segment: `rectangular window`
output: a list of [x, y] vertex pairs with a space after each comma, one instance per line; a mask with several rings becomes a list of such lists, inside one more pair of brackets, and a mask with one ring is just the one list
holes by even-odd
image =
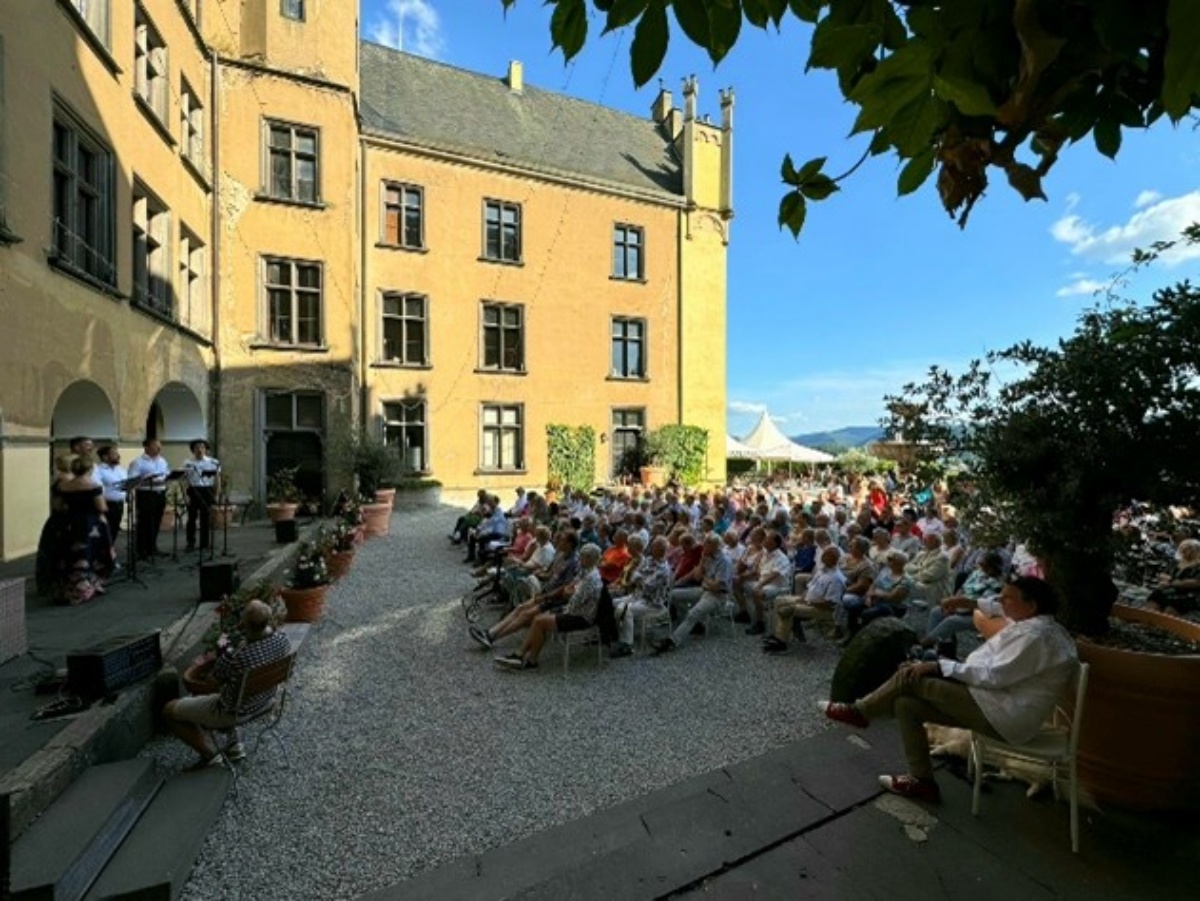
[[516, 262], [521, 261], [521, 208], [518, 204], [492, 200], [486, 200], [485, 205], [485, 228], [484, 257], [489, 260]]
[[181, 227], [180, 234], [179, 267], [179, 319], [190, 327], [202, 333], [207, 333], [209, 307], [206, 294], [206, 273], [205, 246], [190, 230]]
[[169, 259], [170, 221], [168, 208], [143, 186], [135, 182], [133, 189], [132, 241], [133, 263], [133, 303], [173, 319], [175, 314]]
[[427, 298], [421, 295], [396, 293], [385, 293], [382, 298], [382, 334], [383, 340], [382, 359], [386, 362], [414, 366], [428, 365], [428, 329]]
[[109, 11], [111, 0], [70, 0], [71, 4], [79, 14], [95, 37], [106, 47], [110, 47], [110, 16]]
[[613, 409], [611, 431], [612, 467], [614, 475], [625, 474], [637, 474], [632, 471], [635, 460], [635, 454], [640, 443], [645, 429], [645, 411], [640, 407], [630, 409]]
[[633, 280], [640, 280], [644, 278], [643, 257], [644, 233], [642, 228], [630, 225], [618, 224], [614, 226], [613, 241], [613, 277], [618, 279]]
[[396, 449], [400, 457], [403, 471], [420, 473], [428, 471], [426, 414], [427, 408], [425, 398], [416, 398], [398, 402], [384, 402], [383, 407], [383, 427], [385, 444]]
[[382, 243], [389, 245], [415, 249], [424, 248], [423, 231], [423, 193], [421, 188], [404, 184], [384, 183], [384, 217]]
[[481, 413], [482, 424], [480, 468], [484, 470], [520, 470], [524, 468], [523, 451], [523, 405], [483, 405]]
[[612, 322], [612, 346], [611, 375], [616, 378], [640, 379], [646, 377], [645, 342], [646, 323], [643, 319], [614, 318]]
[[322, 346], [322, 266], [317, 263], [268, 257], [264, 261], [264, 274], [267, 305], [268, 339], [274, 344], [314, 347]]
[[135, 93], [162, 123], [167, 123], [168, 83], [167, 47], [142, 7], [139, 3], [135, 10]]
[[314, 128], [280, 122], [268, 121], [266, 125], [267, 136], [267, 192], [270, 198], [308, 203], [316, 203], [319, 198], [318, 180], [319, 146], [318, 131]]
[[203, 169], [204, 151], [204, 110], [197, 96], [186, 80], [182, 80], [180, 95], [181, 130], [180, 137], [181, 154], [199, 168]]
[[485, 302], [482, 308], [482, 369], [516, 372], [524, 371], [523, 338], [523, 309], [522, 305]]
[[305, 21], [305, 0], [281, 0], [281, 14], [283, 17], [297, 21]]
[[52, 149], [53, 169], [53, 231], [54, 262], [115, 287], [116, 273], [113, 233], [114, 189], [112, 156], [110, 150], [101, 143], [63, 108], [57, 107], [54, 113]]

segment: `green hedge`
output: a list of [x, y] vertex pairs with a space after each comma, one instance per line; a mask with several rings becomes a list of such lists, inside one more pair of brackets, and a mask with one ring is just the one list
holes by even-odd
[[564, 490], [591, 490], [595, 481], [595, 448], [596, 438], [594, 429], [589, 426], [570, 426], [550, 423], [547, 427], [548, 455], [548, 486]]

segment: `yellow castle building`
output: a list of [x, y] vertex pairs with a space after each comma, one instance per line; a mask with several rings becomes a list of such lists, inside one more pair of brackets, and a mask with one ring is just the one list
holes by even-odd
[[591, 425], [599, 436], [596, 479], [605, 482], [642, 431], [678, 421], [708, 429], [708, 480], [725, 478], [726, 252], [732, 215], [732, 93], [721, 93], [719, 124], [699, 115], [696, 80], [684, 84], [681, 109], [664, 90], [645, 119], [526, 85], [519, 62], [497, 76], [472, 73], [359, 40], [356, 0], [41, 0], [0, 4], [0, 320], [6, 340], [0, 359], [0, 560], [31, 554], [48, 507], [51, 461], [76, 434], [119, 446], [128, 462], [152, 436], [177, 467], [194, 437], [207, 438], [235, 493], [262, 497], [268, 473], [296, 464], [304, 492], [316, 498], [345, 483], [331, 465], [334, 448], [360, 428], [395, 444], [407, 469], [440, 480], [449, 494], [546, 483], [548, 424]]

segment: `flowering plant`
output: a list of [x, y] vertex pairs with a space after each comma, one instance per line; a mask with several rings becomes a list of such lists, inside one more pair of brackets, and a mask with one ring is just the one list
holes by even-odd
[[334, 553], [354, 550], [357, 544], [359, 535], [358, 527], [351, 525], [342, 519], [336, 519], [322, 527], [318, 535], [317, 542], [321, 547], [322, 553], [326, 555]]
[[300, 589], [318, 587], [329, 583], [329, 576], [323, 549], [317, 542], [306, 541], [301, 544], [296, 557], [295, 563], [288, 580], [289, 587]]
[[223, 597], [215, 611], [215, 617], [203, 639], [204, 653], [194, 662], [198, 665], [210, 664], [221, 654], [232, 648], [236, 648], [244, 638], [241, 627], [241, 617], [247, 604], [255, 600], [264, 601], [271, 609], [271, 625], [277, 627], [285, 621], [286, 609], [279, 595], [278, 586], [267, 580], [240, 589], [231, 596]]

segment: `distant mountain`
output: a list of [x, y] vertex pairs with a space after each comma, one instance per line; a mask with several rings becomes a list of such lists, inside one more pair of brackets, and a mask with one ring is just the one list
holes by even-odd
[[860, 447], [883, 438], [883, 432], [878, 426], [851, 426], [831, 431], [808, 433], [791, 436], [792, 440], [800, 444], [818, 449], [831, 446], [836, 447], [849, 448]]

